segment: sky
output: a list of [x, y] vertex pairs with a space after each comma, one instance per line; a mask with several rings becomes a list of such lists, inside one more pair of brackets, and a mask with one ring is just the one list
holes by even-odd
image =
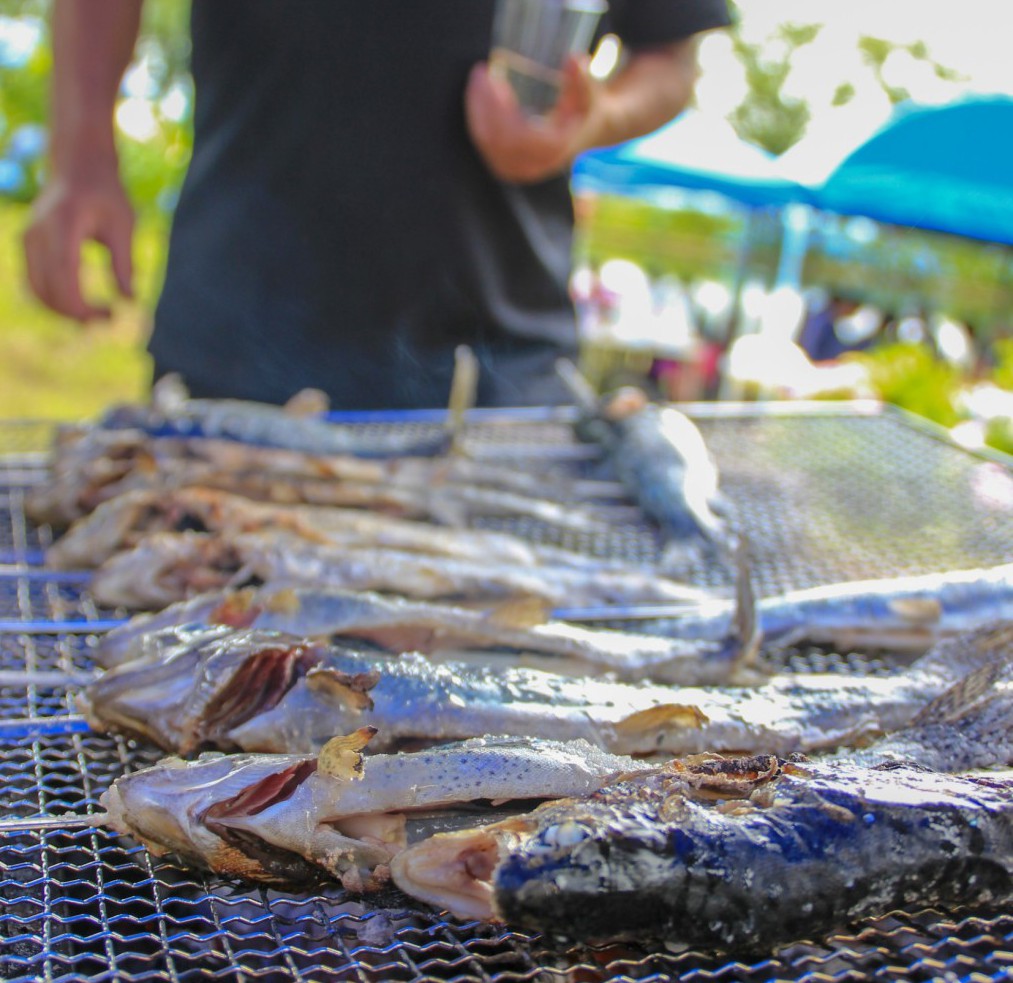
[[[886, 119], [891, 105], [857, 50], [857, 40], [864, 34], [903, 45], [924, 41], [930, 58], [964, 77], [956, 82], [943, 82], [927, 64], [903, 52], [894, 53], [884, 68], [890, 84], [907, 89], [918, 103], [941, 104], [969, 93], [1013, 94], [1013, 60], [1010, 56], [1013, 0], [763, 0], [738, 0], [741, 33], [750, 43], [767, 43], [781, 23], [822, 24], [817, 40], [795, 54], [785, 91], [803, 98], [811, 108], [810, 135], [864, 136]], [[742, 100], [746, 89], [741, 67], [733, 56], [728, 36], [716, 31], [703, 39], [700, 51], [701, 75], [695, 96], [701, 109], [724, 115]], [[833, 107], [830, 100], [838, 86], [847, 81], [855, 87], [855, 97], [845, 108]]]

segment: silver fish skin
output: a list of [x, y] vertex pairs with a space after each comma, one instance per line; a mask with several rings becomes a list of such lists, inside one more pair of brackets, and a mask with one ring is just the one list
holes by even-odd
[[202, 594], [155, 612], [136, 615], [123, 624], [113, 628], [101, 636], [93, 651], [94, 661], [99, 668], [107, 669], [122, 663], [152, 658], [154, 653], [164, 653], [167, 635], [173, 632], [181, 641], [194, 637], [194, 633], [210, 630], [224, 635], [233, 632], [236, 626], [227, 623], [210, 621], [212, 614], [220, 607], [226, 594], [217, 590]]
[[150, 615], [140, 615], [108, 632], [96, 650], [96, 661], [105, 668], [130, 655], [133, 638], [152, 630], [196, 621], [273, 630], [304, 637], [332, 636], [366, 641], [390, 652], [420, 651], [424, 653], [504, 649], [575, 660], [596, 671], [608, 671], [623, 679], [651, 679], [677, 685], [703, 685], [727, 682], [748, 664], [755, 648], [751, 635], [703, 643], [603, 629], [591, 629], [563, 622], [526, 623], [527, 610], [477, 611], [462, 607], [387, 597], [375, 593], [269, 585], [262, 589], [203, 594]]
[[[90, 428], [60, 428], [50, 458], [50, 481], [31, 490], [25, 501], [26, 514], [35, 522], [62, 527], [87, 514], [104, 501], [128, 491], [204, 485], [272, 501], [330, 504], [343, 486], [439, 491], [464, 487], [466, 496], [480, 490], [508, 492], [522, 500], [513, 507], [524, 507], [527, 500], [576, 503], [601, 496], [602, 488], [560, 473], [455, 455], [438, 458], [412, 458], [367, 459], [346, 455], [328, 456], [207, 438], [155, 437], [138, 430], [109, 430]], [[504, 503], [492, 496], [487, 507], [503, 508]], [[404, 497], [391, 501], [391, 508], [404, 503]]]
[[577, 379], [576, 369], [560, 365], [561, 375], [579, 401], [583, 415], [574, 426], [578, 437], [598, 443], [624, 486], [644, 511], [661, 529], [665, 544], [660, 566], [664, 569], [675, 569], [710, 553], [727, 560], [735, 551], [737, 544], [733, 529], [721, 513], [718, 467], [695, 423], [677, 408], [650, 403], [639, 390], [623, 390], [600, 399], [588, 398], [586, 383]]
[[46, 550], [46, 565], [58, 569], [92, 569], [155, 532], [195, 530], [230, 535], [268, 529], [284, 530], [310, 541], [344, 547], [359, 546], [394, 548], [435, 555], [535, 565], [547, 562], [558, 565], [600, 569], [620, 564], [549, 545], [535, 544], [508, 533], [477, 529], [458, 529], [352, 508], [257, 502], [240, 495], [215, 489], [192, 487], [167, 490], [141, 490], [128, 492], [100, 504], [92, 513], [76, 521]]
[[414, 753], [362, 757], [340, 737], [317, 755], [206, 755], [193, 762], [170, 758], [150, 768], [118, 778], [100, 799], [113, 829], [136, 838], [155, 854], [174, 853], [223, 875], [280, 885], [337, 877], [349, 890], [368, 891], [384, 883], [389, 860], [406, 845], [405, 814], [480, 800], [542, 799], [589, 792], [622, 774], [643, 769], [630, 759], [613, 756], [580, 742], [566, 744], [528, 740], [480, 739]]
[[205, 437], [232, 440], [259, 446], [274, 447], [322, 455], [351, 455], [366, 458], [383, 458], [395, 456], [433, 456], [446, 453], [452, 447], [455, 434], [449, 426], [440, 427], [435, 433], [420, 436], [415, 433], [376, 433], [329, 422], [320, 416], [308, 415], [296, 405], [305, 401], [317, 412], [327, 409], [325, 398], [320, 393], [307, 400], [308, 391], [297, 395], [284, 407], [252, 401], [227, 399], [191, 399], [180, 379], [167, 377], [159, 382], [153, 390], [151, 406], [123, 405], [106, 412], [97, 425], [107, 429], [138, 429], [157, 436]]
[[[883, 648], [898, 652], [923, 652], [941, 638], [961, 633], [981, 624], [1013, 617], [1013, 563], [993, 567], [830, 584], [757, 599], [756, 616], [765, 645], [789, 646], [803, 641], [832, 644], [840, 650]], [[672, 611], [656, 629], [669, 637], [720, 638], [727, 632], [734, 605], [726, 599], [716, 598], [702, 602], [698, 608]], [[559, 616], [580, 619], [582, 612], [576, 609], [561, 609]], [[640, 615], [659, 618], [666, 612], [645, 608]]]
[[[367, 725], [379, 728], [370, 748], [387, 751], [407, 742], [451, 740], [490, 734], [585, 740], [610, 752], [631, 755], [684, 755], [706, 752], [791, 754], [867, 744], [876, 737], [912, 725], [927, 700], [947, 694], [958, 682], [985, 691], [1013, 664], [1013, 625], [1005, 623], [945, 642], [908, 669], [890, 676], [855, 678], [838, 674], [777, 676], [754, 688], [678, 688], [569, 677], [522, 667], [487, 668], [451, 662], [435, 664], [416, 652], [392, 659], [255, 628], [223, 633], [215, 630], [153, 633], [142, 659], [113, 668], [85, 689], [82, 700], [92, 725], [99, 730], [118, 730], [150, 741], [183, 756], [207, 748], [256, 752], [315, 752], [333, 735]], [[960, 729], [948, 721], [946, 708], [933, 706], [929, 724], [948, 727], [960, 738]]]
[[230, 536], [191, 532], [150, 534], [132, 548], [113, 555], [95, 571], [88, 588], [99, 605], [151, 611], [210, 589], [240, 586], [248, 582], [301, 584], [374, 591], [425, 600], [498, 602], [510, 598], [538, 598], [547, 604], [578, 603], [598, 605], [651, 603], [700, 604], [710, 593], [636, 568], [591, 570], [547, 564], [532, 566], [445, 556], [439, 558], [406, 550], [344, 547], [312, 542], [278, 529]]
[[899, 907], [1008, 902], [1013, 896], [1013, 772], [958, 776], [922, 767], [923, 754], [936, 766], [976, 767], [996, 762], [993, 725], [999, 725], [1005, 753], [1009, 754], [1013, 696], [1008, 690], [977, 701], [952, 720], [915, 725], [903, 746], [895, 739], [855, 756], [842, 754], [828, 761], [785, 761], [773, 755], [675, 762], [663, 770], [617, 783], [583, 799], [548, 804], [532, 813], [483, 828], [440, 835], [412, 847], [393, 861], [392, 874], [400, 889], [463, 917], [489, 918], [553, 933], [603, 939], [634, 934], [693, 945], [766, 949], [797, 938], [816, 938], [857, 918], [882, 914]]

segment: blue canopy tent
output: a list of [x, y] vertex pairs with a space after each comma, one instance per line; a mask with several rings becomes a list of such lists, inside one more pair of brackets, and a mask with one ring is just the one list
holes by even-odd
[[653, 189], [674, 187], [720, 193], [740, 204], [750, 207], [776, 207], [809, 199], [810, 191], [800, 183], [781, 174], [774, 157], [759, 147], [742, 140], [726, 120], [690, 108], [653, 133], [621, 144], [584, 153], [573, 163], [572, 182], [575, 190], [648, 196]]
[[823, 209], [843, 214], [864, 216], [878, 221], [1013, 245], [1013, 97], [970, 97], [945, 105], [900, 107], [891, 120], [846, 156], [814, 191], [813, 204]]
[[[801, 182], [782, 173], [773, 154], [740, 138], [727, 119], [689, 108], [667, 124], [652, 133], [615, 146], [586, 152], [575, 160], [571, 183], [576, 193], [620, 194], [658, 200], [660, 191], [674, 188], [720, 194], [746, 210], [747, 227], [740, 241], [729, 321], [724, 330], [726, 345], [734, 335], [752, 240], [753, 215], [762, 208], [780, 209], [811, 200], [811, 189]], [[805, 249], [805, 233], [797, 234], [791, 222], [786, 222], [781, 261], [782, 270], [794, 269]]]

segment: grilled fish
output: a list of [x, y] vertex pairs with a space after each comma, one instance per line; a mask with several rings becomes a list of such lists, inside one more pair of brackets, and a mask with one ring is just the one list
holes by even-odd
[[422, 436], [412, 433], [375, 433], [328, 422], [319, 415], [329, 407], [323, 393], [308, 390], [297, 394], [283, 407], [251, 401], [226, 399], [191, 399], [181, 379], [167, 375], [154, 386], [150, 406], [124, 405], [113, 408], [102, 417], [98, 425], [108, 429], [139, 429], [155, 435], [197, 436], [233, 440], [261, 446], [283, 448], [315, 454], [351, 455], [369, 458], [400, 456], [430, 456], [444, 454], [452, 447], [455, 433], [451, 426], [441, 426], [435, 433]]
[[434, 664], [416, 652], [393, 659], [258, 629], [224, 630], [220, 627], [169, 629], [146, 636], [140, 659], [113, 668], [86, 688], [82, 700], [92, 727], [140, 737], [182, 756], [209, 748], [227, 751], [308, 753], [318, 750], [334, 732], [346, 733], [365, 725], [379, 728], [370, 748], [385, 751], [408, 744], [495, 734], [563, 740], [582, 739], [612, 752], [631, 755], [683, 755], [708, 751], [789, 755], [864, 743], [908, 725], [925, 702], [966, 677], [985, 689], [1013, 663], [1013, 625], [1003, 624], [945, 641], [907, 670], [891, 676], [856, 678], [838, 674], [777, 676], [757, 688], [676, 688], [569, 677], [522, 667], [487, 668], [455, 663]]
[[662, 569], [677, 569], [696, 559], [715, 553], [726, 561], [734, 554], [738, 541], [721, 511], [718, 468], [698, 428], [687, 416], [672, 406], [663, 407], [649, 402], [640, 390], [622, 390], [601, 400], [594, 397], [588, 385], [568, 362], [559, 364], [561, 378], [568, 383], [584, 416], [575, 424], [578, 437], [598, 443], [623, 484], [645, 512], [660, 528], [666, 542], [660, 564]]
[[526, 597], [539, 598], [548, 604], [577, 603], [592, 605], [656, 603], [697, 605], [712, 594], [636, 568], [589, 570], [546, 563], [535, 566], [429, 555], [404, 550], [338, 546], [310, 541], [282, 530], [265, 530], [231, 536], [199, 533], [156, 533], [143, 537], [136, 545], [107, 559], [94, 573], [88, 588], [99, 605], [150, 611], [211, 589], [277, 582], [375, 591], [426, 600], [487, 601]]
[[821, 761], [783, 760], [773, 755], [676, 761], [662, 769], [613, 784], [585, 798], [547, 804], [533, 813], [479, 829], [442, 834], [409, 848], [392, 863], [393, 879], [402, 890], [462, 917], [504, 920], [510, 924], [587, 938], [639, 934], [693, 945], [767, 948], [784, 941], [817, 936], [855, 919], [906, 906], [1006, 902], [1013, 898], [1013, 771], [979, 776], [945, 774], [922, 767], [923, 758], [936, 768], [977, 768], [1013, 758], [1013, 691], [1007, 688], [982, 697], [971, 686], [972, 703], [956, 711], [948, 693], [903, 738], [889, 737], [882, 746]]
[[375, 513], [362, 509], [257, 502], [240, 495], [205, 488], [193, 487], [164, 491], [145, 490], [129, 492], [101, 504], [89, 515], [76, 521], [46, 552], [46, 564], [57, 569], [88, 569], [96, 567], [115, 554], [136, 545], [144, 536], [161, 531], [203, 531], [230, 535], [267, 529], [283, 530], [308, 540], [332, 545], [394, 548], [429, 554], [531, 565], [541, 563], [599, 569], [623, 565], [550, 545], [535, 544], [509, 533], [478, 529], [457, 529]]
[[504, 650], [558, 657], [581, 663], [590, 671], [607, 671], [628, 679], [649, 678], [685, 686], [729, 682], [738, 671], [750, 671], [757, 644], [747, 610], [733, 634], [720, 641], [703, 643], [603, 629], [590, 629], [564, 622], [544, 620], [544, 608], [507, 603], [491, 611], [478, 611], [456, 606], [386, 597], [375, 593], [269, 585], [263, 588], [209, 593], [170, 606], [156, 613], [138, 615], [106, 633], [96, 649], [96, 661], [105, 668], [131, 658], [135, 639], [161, 628], [198, 622], [275, 630], [305, 637], [334, 636], [368, 642], [389, 652], [450, 652], [484, 650]]
[[116, 780], [100, 799], [113, 829], [136, 838], [155, 854], [173, 853], [220, 874], [280, 885], [337, 877], [348, 890], [371, 891], [387, 879], [387, 863], [407, 843], [409, 818], [413, 813], [479, 801], [535, 800], [589, 792], [621, 774], [641, 767], [629, 759], [609, 755], [579, 741], [569, 744], [531, 740], [475, 740], [414, 753], [360, 755], [373, 731], [368, 728], [328, 743], [318, 755], [205, 755], [192, 763], [173, 758]]
[[[35, 522], [62, 527], [94, 510], [100, 503], [128, 491], [204, 486], [269, 501], [312, 504], [339, 504], [336, 498], [347, 491], [373, 490], [376, 504], [394, 510], [421, 509], [426, 502], [412, 502], [408, 493], [424, 488], [434, 493], [461, 489], [466, 500], [457, 507], [460, 514], [465, 506], [472, 510], [536, 514], [546, 497], [554, 505], [610, 496], [608, 487], [539, 468], [510, 466], [497, 460], [477, 460], [458, 454], [436, 458], [399, 457], [383, 459], [320, 455], [209, 438], [156, 437], [138, 430], [63, 427], [58, 433], [50, 459], [50, 481], [31, 490], [25, 501], [26, 514]], [[504, 492], [520, 501], [490, 495], [483, 501], [479, 492]], [[395, 491], [385, 499], [381, 493], [384, 489]]]
[[[789, 646], [804, 641], [833, 644], [840, 651], [882, 648], [897, 652], [923, 652], [940, 638], [953, 635], [991, 621], [1013, 617], [1013, 563], [994, 567], [824, 585], [761, 598], [756, 602], [756, 615], [765, 645]], [[668, 637], [720, 638], [728, 631], [729, 620], [734, 614], [734, 605], [726, 599], [712, 598], [694, 609], [684, 607], [667, 612], [644, 607], [637, 616], [664, 619], [657, 629]], [[601, 613], [570, 607], [557, 611], [559, 617], [586, 621]]]

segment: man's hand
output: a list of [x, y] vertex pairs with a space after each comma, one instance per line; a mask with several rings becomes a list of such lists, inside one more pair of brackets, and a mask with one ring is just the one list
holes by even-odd
[[491, 172], [501, 180], [518, 183], [538, 181], [565, 171], [578, 154], [596, 147], [614, 144], [649, 133], [677, 115], [687, 104], [693, 92], [697, 70], [695, 36], [655, 47], [638, 49], [627, 58], [621, 70], [602, 83], [590, 77], [587, 58], [572, 58], [565, 64], [559, 101], [550, 115], [542, 120], [525, 117], [507, 80], [492, 75], [486, 63], [473, 68], [465, 93], [466, 118], [471, 138]]
[[53, 57], [50, 164], [50, 179], [36, 202], [31, 223], [23, 238], [29, 285], [41, 301], [56, 312], [83, 322], [109, 316], [109, 309], [86, 300], [81, 287], [82, 246], [90, 240], [106, 246], [119, 293], [132, 297], [131, 247], [134, 216], [119, 176], [113, 121], [117, 92], [138, 35], [142, 0], [53, 0], [51, 15]]
[[536, 182], [565, 171], [577, 154], [588, 147], [599, 104], [598, 83], [589, 76], [587, 58], [571, 57], [565, 65], [559, 99], [551, 114], [543, 118], [530, 118], [524, 114], [508, 81], [493, 74], [485, 62], [475, 65], [469, 78], [465, 94], [466, 117], [471, 138], [492, 173], [503, 181], [518, 183]]
[[23, 236], [28, 279], [32, 290], [41, 301], [56, 312], [83, 322], [111, 316], [109, 308], [92, 303], [84, 297], [81, 286], [81, 263], [82, 247], [86, 241], [96, 241], [108, 248], [112, 270], [119, 292], [126, 297], [132, 297], [132, 264], [131, 249], [134, 220], [133, 212], [118, 176], [112, 176], [90, 181], [55, 178], [42, 192], [36, 202], [33, 220]]

